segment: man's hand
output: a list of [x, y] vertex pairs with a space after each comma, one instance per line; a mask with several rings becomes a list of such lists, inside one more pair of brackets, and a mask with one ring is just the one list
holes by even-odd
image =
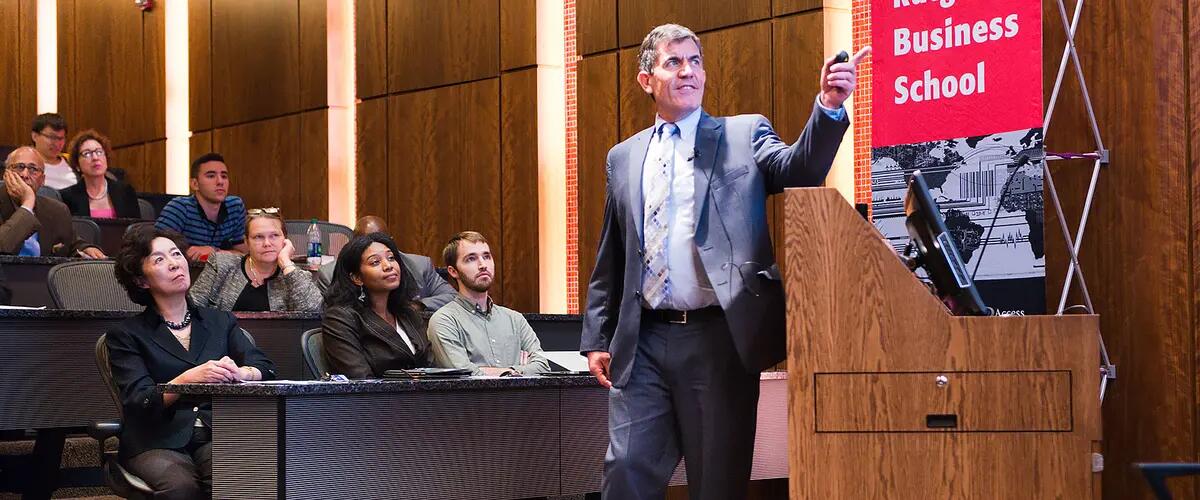
[[20, 205], [28, 209], [33, 210], [36, 197], [36, 192], [15, 171], [6, 169], [4, 173], [4, 178], [6, 190], [9, 196], [18, 201]]
[[485, 375], [494, 376], [500, 376], [507, 372], [514, 371], [510, 368], [506, 367], [480, 367], [480, 369]]
[[104, 254], [102, 250], [96, 247], [88, 247], [80, 251], [88, 258], [93, 259], [104, 259], [108, 257]]
[[847, 63], [835, 63], [835, 56], [828, 57], [822, 68], [820, 81], [821, 87], [820, 101], [823, 106], [830, 109], [838, 109], [849, 97], [855, 88], [856, 84], [856, 65], [862, 60], [869, 56], [872, 50], [870, 46], [866, 46], [853, 55]]
[[612, 384], [609, 378], [609, 366], [611, 361], [611, 357], [610, 353], [601, 351], [592, 351], [587, 353], [588, 365], [589, 370], [602, 386], [606, 388], [611, 388]]
[[206, 261], [211, 255], [217, 251], [216, 247], [208, 246], [190, 246], [187, 250], [186, 254], [189, 260], [195, 262]]

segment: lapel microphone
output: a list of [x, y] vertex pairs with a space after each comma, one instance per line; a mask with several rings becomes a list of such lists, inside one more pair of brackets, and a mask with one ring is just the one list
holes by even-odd
[[689, 162], [700, 159], [701, 155], [699, 150], [695, 148], [694, 148], [690, 157], [685, 160]]

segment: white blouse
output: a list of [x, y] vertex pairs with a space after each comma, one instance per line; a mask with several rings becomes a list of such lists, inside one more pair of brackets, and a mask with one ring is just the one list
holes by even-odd
[[410, 349], [410, 351], [416, 356], [416, 350], [414, 345], [409, 337], [406, 333], [402, 328], [399, 321], [397, 321], [396, 330], [399, 335]]

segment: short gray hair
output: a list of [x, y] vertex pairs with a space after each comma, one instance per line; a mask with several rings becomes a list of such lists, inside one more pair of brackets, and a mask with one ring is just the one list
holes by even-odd
[[641, 45], [638, 59], [639, 71], [650, 73], [659, 56], [658, 46], [664, 42], [674, 42], [684, 40], [692, 40], [700, 51], [701, 56], [703, 56], [703, 50], [699, 39], [695, 33], [688, 28], [677, 24], [666, 24], [655, 27], [647, 34]]

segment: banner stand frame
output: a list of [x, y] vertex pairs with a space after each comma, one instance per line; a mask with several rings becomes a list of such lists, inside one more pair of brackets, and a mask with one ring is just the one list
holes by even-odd
[[[1092, 205], [1101, 168], [1109, 166], [1109, 151], [1104, 146], [1075, 44], [1074, 37], [1080, 21], [1084, 0], [1076, 0], [1074, 12], [1069, 22], [1063, 0], [1056, 0], [1060, 18], [1067, 38], [1051, 95], [1044, 118], [1042, 129], [1044, 144], [1048, 136], [1049, 128], [1067, 69], [1068, 59], [1072, 62], [1075, 75], [1079, 84], [1096, 148], [1095, 152], [1078, 155], [1046, 153], [1043, 163], [1043, 173], [1071, 261], [1064, 282], [1056, 315], [1062, 315], [1066, 309], [1066, 303], [1073, 281], [1077, 281], [1084, 300], [1083, 306], [1088, 314], [1095, 314], [1094, 306], [1078, 258], [1082, 240]], [[1049, 160], [1091, 159], [1094, 165], [1077, 231], [1074, 238], [1070, 234], [1049, 166]], [[1100, 399], [1103, 403], [1109, 380], [1116, 379], [1116, 367], [1111, 363], [1101, 333], [1099, 343], [1101, 361], [1101, 374]]]

